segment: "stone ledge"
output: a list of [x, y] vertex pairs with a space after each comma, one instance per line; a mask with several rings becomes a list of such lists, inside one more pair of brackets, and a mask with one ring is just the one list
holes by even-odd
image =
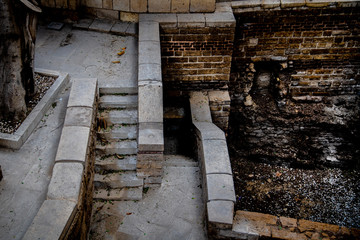
[[212, 123], [208, 122], [193, 122], [197, 136], [203, 141], [206, 140], [226, 140], [224, 132], [218, 127]]
[[203, 140], [203, 155], [202, 159], [207, 159], [200, 165], [202, 166], [202, 170], [204, 171], [206, 175], [211, 174], [225, 174], [232, 175], [231, 165], [226, 140]]
[[205, 191], [207, 191], [207, 201], [219, 200], [228, 201], [232, 201], [235, 203], [236, 200], [234, 186], [232, 175], [226, 174], [207, 174], [206, 177], [206, 184]]
[[90, 128], [91, 126], [92, 120], [95, 114], [92, 108], [84, 107], [68, 107], [67, 110], [64, 122], [64, 126], [81, 126]]
[[94, 97], [96, 96], [98, 91], [97, 86], [97, 79], [95, 78], [78, 78], [73, 80], [72, 86], [71, 88], [70, 95], [67, 107], [86, 107], [93, 108], [95, 103], [96, 98]]
[[191, 92], [190, 95], [190, 106], [191, 110], [192, 122], [212, 122], [211, 114], [209, 104], [208, 96], [204, 95], [206, 94], [202, 92]]
[[50, 76], [57, 77], [57, 79], [41, 100], [23, 122], [14, 134], [10, 134], [0, 133], [0, 146], [12, 149], [20, 149], [21, 147], [26, 141], [41, 120], [61, 90], [68, 84], [69, 80], [69, 75], [66, 73], [62, 73], [55, 71], [48, 70], [42, 69], [35, 69], [35, 72], [44, 75]]
[[141, 32], [141, 33], [139, 37], [139, 42], [146, 41], [153, 41], [160, 42], [160, 35], [159, 26], [158, 22], [144, 21], [140, 21], [139, 24], [139, 32]]
[[139, 127], [138, 146], [138, 151], [141, 152], [163, 152], [164, 150], [163, 124], [164, 123], [161, 122], [157, 123], [139, 123]]
[[223, 228], [224, 228], [224, 226], [231, 229], [233, 221], [234, 202], [230, 201], [211, 201], [207, 203], [207, 216], [209, 224], [213, 224], [217, 225], [218, 224], [222, 224], [218, 227]]

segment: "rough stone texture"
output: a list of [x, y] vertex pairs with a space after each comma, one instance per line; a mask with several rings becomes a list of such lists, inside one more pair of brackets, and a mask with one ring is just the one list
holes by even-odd
[[162, 12], [166, 13], [170, 12], [171, 6], [171, 0], [148, 0], [148, 11], [154, 13], [158, 12]]
[[231, 101], [230, 96], [228, 91], [208, 91], [210, 107], [212, 118], [214, 123], [218, 126], [225, 132], [227, 132], [230, 113], [230, 103]]
[[113, 8], [114, 10], [125, 11], [129, 11], [130, 9], [130, 0], [113, 0]]
[[131, 0], [130, 3], [130, 11], [135, 12], [146, 12], [147, 10], [147, 0]]
[[76, 210], [76, 203], [71, 201], [65, 200], [45, 200], [41, 207], [32, 224], [27, 231], [23, 239], [29, 240], [36, 239], [60, 239], [64, 230], [70, 227], [71, 221], [68, 220], [73, 218]]
[[232, 100], [229, 136], [230, 141], [241, 156], [261, 158], [269, 162], [285, 162], [289, 165], [318, 166], [324, 165], [339, 166], [349, 166], [357, 162], [358, 150], [356, 146], [359, 139], [359, 76], [359, 40], [356, 26], [360, 17], [359, 8], [338, 8], [314, 8], [303, 10], [295, 10], [244, 12], [236, 16], [239, 22], [237, 32], [242, 34], [235, 41], [235, 48], [230, 85], [230, 92]]
[[213, 0], [191, 0], [190, 5], [190, 12], [214, 12], [215, 10], [215, 1]]
[[139, 86], [138, 95], [139, 102], [138, 111], [138, 118], [139, 123], [162, 123], [163, 119], [163, 104], [162, 83], [154, 83], [152, 84], [143, 85]]
[[83, 173], [83, 165], [80, 163], [56, 163], [53, 169], [52, 177], [49, 185], [47, 197], [52, 200], [60, 200], [64, 199], [69, 200], [76, 202], [78, 200], [82, 181]]

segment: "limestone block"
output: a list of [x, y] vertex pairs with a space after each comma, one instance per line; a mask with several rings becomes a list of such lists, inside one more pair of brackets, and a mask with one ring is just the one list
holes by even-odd
[[55, 160], [56, 162], [61, 161], [74, 161], [85, 162], [87, 156], [88, 150], [87, 152], [90, 134], [90, 130], [88, 127], [70, 126], [65, 126], [62, 131], [62, 132], [57, 152]]
[[215, 10], [215, 0], [190, 0], [190, 12], [194, 12], [198, 13], [203, 12], [214, 12]]
[[163, 102], [162, 83], [155, 83], [153, 84], [149, 84], [138, 87], [138, 117], [139, 123], [163, 123]]
[[190, 105], [192, 118], [192, 122], [212, 122], [211, 116], [208, 99], [208, 96], [201, 92], [191, 92], [190, 95]]
[[211, 201], [207, 203], [207, 210], [208, 222], [214, 224], [221, 223], [219, 224], [224, 224], [232, 226], [233, 221], [234, 209], [234, 203], [231, 201]]
[[113, 9], [113, 0], [103, 0], [103, 4], [102, 8], [107, 9]]
[[86, 0], [85, 3], [86, 6], [89, 7], [98, 8], [102, 8], [102, 0]]
[[280, 0], [262, 0], [262, 2], [261, 6], [264, 8], [275, 8], [280, 6]]
[[[103, 9], [96, 9], [96, 16], [99, 18], [108, 20], [110, 19], [114, 20], [118, 20], [119, 18], [119, 12], [115, 10]], [[109, 32], [114, 23], [115, 22], [109, 21], [103, 28], [95, 29], [91, 29], [93, 30], [101, 32]]]
[[178, 12], [176, 13], [189, 12], [190, 10], [190, 0], [172, 0], [171, 5], [171, 12]]
[[170, 12], [171, 2], [171, 0], [148, 0], [148, 10], [150, 13], [165, 12]]
[[233, 180], [232, 175], [226, 174], [209, 174], [205, 176], [207, 177], [206, 178], [207, 202], [208, 201], [217, 200], [232, 201], [235, 203], [236, 199], [235, 198], [235, 193]]
[[77, 202], [79, 195], [81, 186], [83, 173], [83, 165], [80, 163], [56, 163], [54, 167], [52, 177], [49, 186], [47, 195], [48, 199], [58, 200], [62, 199], [71, 200]]
[[140, 22], [139, 25], [139, 32], [141, 33], [139, 36], [139, 41], [156, 41], [160, 42], [160, 36], [159, 27], [159, 23], [155, 22]]
[[130, 0], [130, 11], [133, 12], [139, 12], [137, 13], [143, 12], [147, 12], [147, 0]]
[[129, 27], [129, 23], [128, 22], [124, 22], [120, 21], [122, 22], [116, 22], [112, 27], [110, 31], [110, 32], [115, 33], [120, 35], [124, 35], [122, 34], [126, 33], [127, 28]]
[[164, 150], [164, 139], [163, 124], [161, 123], [140, 123], [139, 126], [138, 147], [139, 152], [163, 152]]
[[139, 14], [130, 12], [125, 12], [121, 11], [120, 14], [120, 20], [123, 21], [128, 22], [132, 22], [136, 23], [139, 22]]
[[177, 14], [178, 20], [178, 26], [181, 27], [205, 27], [205, 22], [206, 24], [205, 17], [205, 16], [206, 15], [198, 13], [200, 14]]
[[223, 12], [232, 13], [232, 9], [231, 2], [218, 2], [216, 3], [216, 7], [215, 11], [216, 13]]
[[113, 8], [114, 10], [125, 11], [129, 11], [130, 9], [130, 0], [113, 0]]
[[202, 141], [207, 140], [226, 140], [224, 132], [218, 127], [214, 124], [209, 122], [194, 122], [193, 125], [194, 123], [196, 133]]
[[262, 2], [262, 0], [245, 0], [243, 1], [236, 1], [232, 2], [232, 7], [235, 8], [251, 8], [260, 7]]
[[69, 227], [76, 212], [76, 203], [72, 201], [66, 200], [45, 200], [34, 219], [31, 225], [28, 229], [23, 239], [25, 240], [42, 239], [61, 239], [62, 232]]
[[147, 64], [151, 63], [156, 64], [161, 64], [161, 63], [160, 42], [148, 41], [143, 41], [139, 42], [139, 65], [142, 64]]
[[304, 0], [281, 0], [281, 7], [283, 8], [287, 8], [300, 7], [305, 6], [305, 2], [307, 1]]
[[205, 174], [210, 174], [217, 173], [215, 174], [223, 173], [231, 175], [232, 173], [229, 155], [228, 153], [227, 144], [225, 140], [204, 140], [203, 143], [203, 156], [204, 161], [203, 168]]
[[234, 16], [232, 12], [228, 13], [229, 12], [226, 12], [222, 13], [217, 13], [205, 14], [206, 24], [207, 27], [235, 27], [236, 25], [236, 21]]
[[162, 76], [161, 65], [159, 64], [155, 64], [147, 63], [145, 64], [140, 64], [138, 68], [138, 80], [139, 82], [146, 81], [152, 81], [161, 82], [162, 80]]
[[97, 79], [95, 78], [89, 78], [87, 79], [74, 79], [72, 85], [70, 93], [69, 101], [67, 106], [70, 107], [79, 106], [88, 107], [92, 108], [94, 106], [96, 94], [97, 94]]
[[91, 124], [93, 120], [93, 110], [92, 108], [84, 107], [69, 107], [67, 110], [65, 119], [64, 124], [64, 126], [76, 126], [91, 127]]

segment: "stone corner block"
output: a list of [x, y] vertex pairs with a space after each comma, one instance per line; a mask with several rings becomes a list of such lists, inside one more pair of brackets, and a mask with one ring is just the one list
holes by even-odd
[[139, 152], [163, 152], [164, 150], [164, 139], [163, 124], [161, 123], [153, 123], [149, 124], [145, 123], [140, 123], [139, 126], [138, 147]]
[[97, 79], [95, 78], [76, 78], [78, 79], [74, 79], [71, 88], [70, 95], [67, 107], [81, 106], [86, 107], [90, 107], [92, 108], [94, 106], [97, 93]]
[[218, 127], [214, 124], [209, 122], [194, 122], [195, 129], [197, 136], [199, 136], [200, 137], [202, 141], [207, 140], [226, 140], [224, 132]]
[[191, 92], [190, 95], [190, 105], [192, 118], [192, 122], [212, 122], [211, 114], [209, 105], [208, 96], [206, 95], [202, 92]]
[[84, 163], [86, 160], [88, 152], [88, 147], [90, 135], [90, 128], [86, 127], [74, 126], [65, 126], [62, 131], [62, 132], [57, 152], [55, 159], [55, 162], [62, 161], [78, 161]]
[[236, 200], [235, 195], [234, 185], [232, 175], [226, 174], [207, 174], [206, 177], [206, 185], [207, 197], [207, 201], [220, 200], [228, 201], [232, 201], [235, 203]]
[[211, 201], [207, 203], [207, 215], [208, 219], [207, 219], [210, 224], [217, 224], [228, 225], [231, 229], [231, 227], [233, 223], [234, 211], [234, 203], [231, 201]]
[[76, 203], [71, 201], [65, 200], [45, 200], [27, 231], [23, 239], [25, 240], [42, 239], [61, 239], [62, 235], [70, 226], [72, 222], [74, 216], [76, 212]]
[[89, 127], [90, 129], [93, 119], [93, 110], [92, 108], [84, 107], [68, 107], [66, 113], [65, 119], [64, 122], [64, 126], [78, 126]]
[[138, 87], [138, 119], [139, 123], [163, 123], [163, 89], [161, 83], [157, 83], [155, 84], [150, 84], [142, 85]]
[[232, 173], [230, 158], [228, 152], [227, 144], [225, 140], [206, 140], [204, 141], [203, 142], [203, 150], [204, 162], [203, 166], [205, 174], [227, 174], [231, 175]]
[[76, 202], [78, 200], [81, 186], [84, 167], [81, 163], [56, 163], [54, 167], [52, 177], [48, 189], [47, 197], [54, 200], [58, 199], [62, 199], [71, 200]]

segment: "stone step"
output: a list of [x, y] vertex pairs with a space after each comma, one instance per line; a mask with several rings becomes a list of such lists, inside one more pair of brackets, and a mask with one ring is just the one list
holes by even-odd
[[[128, 82], [124, 83], [115, 82], [117, 83], [112, 85], [117, 85], [115, 86], [99, 86], [99, 93], [105, 95], [105, 94], [109, 95], [113, 95], [119, 93], [133, 94], [137, 94], [138, 90], [137, 84], [136, 86], [131, 86]], [[121, 86], [116, 87], [120, 84], [124, 84]], [[104, 84], [106, 84], [105, 82]]]
[[198, 165], [198, 161], [196, 161], [193, 159], [192, 158], [180, 155], [165, 155], [165, 160], [164, 165], [170, 167], [197, 167]]
[[113, 142], [113, 141], [103, 144], [99, 141], [97, 141], [96, 148], [96, 152], [97, 154], [110, 155], [114, 154], [127, 155], [132, 155], [137, 154], [137, 141], [135, 140], [122, 140], [124, 141], [119, 141]]
[[138, 187], [143, 186], [143, 179], [138, 178], [135, 171], [121, 171], [119, 172], [110, 173], [104, 174], [95, 174], [94, 181], [95, 190], [96, 189], [106, 189], [110, 188], [113, 189], [117, 189], [127, 187]]
[[138, 121], [138, 113], [136, 109], [129, 109], [117, 110], [113, 109], [111, 110], [105, 110], [101, 112], [98, 114], [98, 118], [100, 118], [104, 120], [106, 120], [107, 124], [136, 124]]
[[104, 189], [95, 190], [94, 192], [93, 199], [109, 200], [114, 201], [138, 200], [142, 200], [143, 188], [141, 187], [135, 187], [137, 188], [132, 188], [112, 189], [108, 190]]
[[102, 129], [99, 131], [97, 133], [98, 138], [103, 139], [109, 140], [114, 139], [121, 139], [125, 140], [126, 139], [133, 140], [137, 138], [137, 125], [122, 125], [117, 124], [109, 126], [107, 129]]
[[99, 106], [100, 109], [109, 108], [137, 108], [138, 104], [138, 96], [136, 95], [104, 95], [100, 97]]
[[128, 171], [132, 170], [132, 171], [136, 170], [136, 167], [137, 159], [136, 155], [131, 155], [125, 156], [121, 155], [115, 156], [117, 155], [110, 155], [112, 156], [104, 157], [97, 157], [95, 161], [95, 172], [98, 173], [102, 171], [119, 171], [123, 170]]

